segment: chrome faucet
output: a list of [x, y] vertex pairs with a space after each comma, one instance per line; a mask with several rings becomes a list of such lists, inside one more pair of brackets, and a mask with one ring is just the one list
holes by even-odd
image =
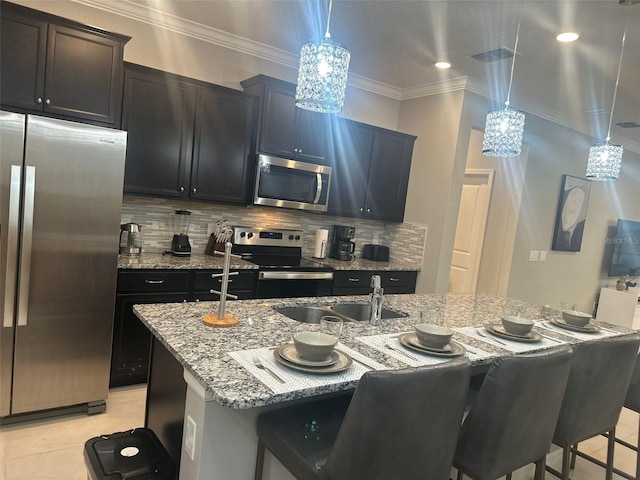
[[370, 300], [371, 310], [369, 322], [371, 325], [375, 326], [379, 325], [381, 319], [381, 315], [383, 298], [383, 289], [381, 286], [381, 280], [380, 275], [372, 275], [370, 286], [374, 289], [370, 296]]

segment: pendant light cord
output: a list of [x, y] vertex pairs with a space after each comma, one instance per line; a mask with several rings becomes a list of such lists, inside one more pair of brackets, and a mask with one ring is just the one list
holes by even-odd
[[622, 39], [621, 51], [620, 55], [618, 68], [616, 81], [614, 91], [612, 106], [608, 128], [608, 132], [607, 134], [606, 141], [609, 142], [613, 116], [618, 87], [621, 70], [624, 49], [627, 30], [625, 26], [625, 28]]
[[332, 10], [332, 1], [334, 0], [329, 0], [329, 5], [327, 22], [325, 36], [327, 39], [331, 37], [330, 33], [329, 32], [330, 23]]
[[516, 34], [516, 38], [515, 42], [512, 62], [509, 83], [507, 98], [505, 104], [506, 107], [509, 107], [510, 103], [510, 99], [514, 69], [515, 61], [516, 59], [517, 49], [519, 38], [519, 34], [521, 22], [519, 18]]

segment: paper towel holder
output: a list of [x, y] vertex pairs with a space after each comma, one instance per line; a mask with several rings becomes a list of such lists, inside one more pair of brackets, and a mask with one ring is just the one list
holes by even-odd
[[313, 258], [318, 259], [325, 259], [327, 256], [328, 232], [328, 230], [322, 229], [317, 229], [316, 232], [316, 242], [315, 247], [314, 254]]

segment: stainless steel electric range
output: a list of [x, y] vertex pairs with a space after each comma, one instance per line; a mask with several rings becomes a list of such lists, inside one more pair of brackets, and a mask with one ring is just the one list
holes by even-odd
[[333, 281], [333, 269], [319, 262], [302, 257], [303, 236], [304, 232], [300, 230], [277, 229], [257, 227], [236, 226], [234, 229], [232, 253], [240, 255], [246, 260], [258, 265], [257, 298], [285, 298], [330, 295]]

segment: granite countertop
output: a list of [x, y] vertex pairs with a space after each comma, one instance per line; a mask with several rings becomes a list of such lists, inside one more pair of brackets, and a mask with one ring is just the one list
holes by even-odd
[[[236, 409], [244, 409], [355, 388], [357, 381], [306, 389], [283, 394], [276, 394], [233, 359], [228, 352], [267, 347], [273, 348], [291, 341], [295, 331], [318, 330], [319, 325], [296, 322], [270, 308], [276, 305], [284, 306], [313, 305], [332, 303], [364, 303], [369, 299], [365, 296], [345, 297], [330, 297], [233, 301], [227, 303], [227, 313], [240, 319], [238, 324], [230, 328], [213, 328], [202, 324], [202, 316], [217, 312], [218, 302], [136, 305], [134, 311], [151, 331], [219, 404]], [[408, 317], [381, 321], [380, 326], [372, 326], [365, 322], [355, 323], [345, 322], [340, 342], [391, 369], [406, 368], [406, 364], [358, 341], [357, 337], [380, 334], [412, 331], [415, 324], [427, 321], [453, 327], [477, 326], [490, 322], [497, 322], [503, 315], [516, 314], [529, 318], [543, 318], [549, 309], [511, 299], [486, 295], [450, 294], [411, 294], [407, 295], [385, 295], [384, 308], [409, 313]], [[474, 361], [473, 366], [482, 367], [506, 351], [457, 332], [453, 338], [464, 339], [465, 344], [477, 347], [493, 355], [488, 358]], [[572, 344], [580, 340], [562, 335], [562, 339]], [[618, 331], [633, 332], [621, 327], [603, 324]]]
[[[131, 256], [119, 255], [118, 260], [118, 269], [222, 269], [224, 262], [224, 256], [220, 255], [213, 256], [202, 254], [194, 254], [184, 257], [175, 256], [170, 254], [154, 253], [144, 253], [139, 256]], [[257, 265], [247, 261], [231, 257], [230, 269], [258, 269]]]
[[[187, 257], [180, 257], [169, 254], [143, 252], [140, 256], [132, 256], [118, 255], [118, 269], [219, 269], [223, 268], [224, 256], [213, 256], [201, 254], [193, 254]], [[366, 270], [389, 271], [420, 271], [420, 265], [410, 265], [395, 261], [385, 262], [378, 262], [361, 259], [355, 259], [351, 261], [342, 261], [329, 258], [323, 259], [311, 259], [337, 271], [342, 270]], [[247, 261], [232, 257], [230, 269], [258, 269], [258, 265]]]

